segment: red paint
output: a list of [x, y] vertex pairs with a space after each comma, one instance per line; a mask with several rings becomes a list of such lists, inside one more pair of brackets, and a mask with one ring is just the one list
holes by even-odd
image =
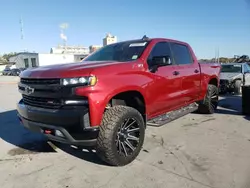
[[[76, 94], [82, 96], [87, 96], [89, 100], [91, 126], [96, 126], [100, 125], [105, 107], [112, 97], [122, 92], [131, 91], [138, 91], [144, 98], [146, 106], [146, 113], [148, 118], [151, 118], [161, 114], [178, 108], [184, 105], [203, 99], [206, 93], [208, 84], [212, 79], [216, 79], [218, 84], [219, 82], [220, 64], [199, 64], [195, 55], [191, 47], [186, 43], [181, 42], [168, 39], [152, 39], [150, 43], [144, 51], [141, 57], [136, 61], [121, 63], [123, 62], [113, 62], [93, 63], [89, 64], [84, 62], [80, 63], [74, 63], [60, 66], [54, 65], [44, 68], [38, 68], [37, 71], [25, 71], [22, 77], [53, 78], [73, 77], [82, 76], [94, 75], [97, 77], [98, 81], [96, 85], [92, 87], [80, 87], [75, 90]], [[157, 72], [153, 73], [149, 72], [147, 62], [147, 58], [153, 46], [159, 41], [171, 41], [183, 44], [188, 46], [190, 50], [194, 60], [193, 64], [185, 65], [175, 65], [160, 67]], [[179, 71], [181, 75], [175, 76], [173, 75], [173, 71]], [[197, 69], [198, 73], [193, 72]]]
[[50, 130], [44, 130], [44, 133], [47, 134], [51, 134], [53, 132]]

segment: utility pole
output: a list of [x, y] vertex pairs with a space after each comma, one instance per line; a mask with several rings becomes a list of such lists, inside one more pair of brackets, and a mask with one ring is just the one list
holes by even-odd
[[24, 51], [25, 51], [24, 42], [24, 38], [23, 25], [23, 21], [22, 16], [19, 21], [20, 25], [21, 38], [21, 42], [23, 50]]
[[68, 23], [61, 23], [63, 24], [59, 24], [61, 25], [59, 26], [61, 30], [60, 36], [63, 41], [64, 53], [68, 52], [67, 51], [67, 37], [64, 33], [65, 30], [69, 27]]
[[220, 57], [219, 46], [218, 48], [218, 59], [217, 63], [220, 63]]
[[214, 62], [217, 63], [218, 61], [218, 57], [219, 59], [218, 54], [218, 50], [219, 49], [215, 48], [215, 58]]

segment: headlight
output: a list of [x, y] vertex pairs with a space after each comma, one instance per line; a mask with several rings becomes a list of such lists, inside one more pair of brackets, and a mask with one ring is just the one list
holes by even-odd
[[69, 78], [66, 78], [62, 79], [62, 85], [83, 85], [94, 86], [96, 83], [97, 82], [97, 78], [94, 76], [90, 76], [88, 77]]

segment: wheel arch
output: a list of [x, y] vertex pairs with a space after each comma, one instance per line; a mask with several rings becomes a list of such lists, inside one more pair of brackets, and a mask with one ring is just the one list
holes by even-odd
[[234, 82], [238, 80], [241, 81], [242, 81], [242, 78], [236, 78], [232, 81]]
[[139, 91], [134, 89], [132, 90], [127, 90], [114, 93], [113, 95], [109, 97], [106, 103], [107, 104], [106, 107], [107, 109], [113, 106], [120, 105], [129, 106], [134, 108], [140, 112], [144, 119], [145, 122], [146, 120], [146, 112], [147, 110], [146, 105], [146, 101], [144, 95]]
[[208, 83], [208, 84], [213, 85], [217, 87], [219, 86], [219, 82], [217, 77], [213, 77], [212, 79], [211, 77]]

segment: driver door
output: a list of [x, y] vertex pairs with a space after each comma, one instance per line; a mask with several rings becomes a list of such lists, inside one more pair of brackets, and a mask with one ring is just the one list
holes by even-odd
[[[155, 44], [150, 53], [147, 60], [148, 65], [149, 69], [149, 76], [153, 78], [153, 81], [148, 85], [147, 90], [147, 96], [150, 101], [148, 111], [149, 116], [153, 117], [169, 111], [173, 110], [177, 108], [181, 105], [180, 99], [182, 96], [182, 77], [178, 73], [179, 66], [174, 64], [170, 47], [169, 43], [164, 41], [165, 42], [159, 42]], [[166, 56], [170, 57], [171, 65], [158, 66], [157, 71], [150, 71], [153, 66], [155, 65], [153, 61], [154, 57], [166, 57]]]

